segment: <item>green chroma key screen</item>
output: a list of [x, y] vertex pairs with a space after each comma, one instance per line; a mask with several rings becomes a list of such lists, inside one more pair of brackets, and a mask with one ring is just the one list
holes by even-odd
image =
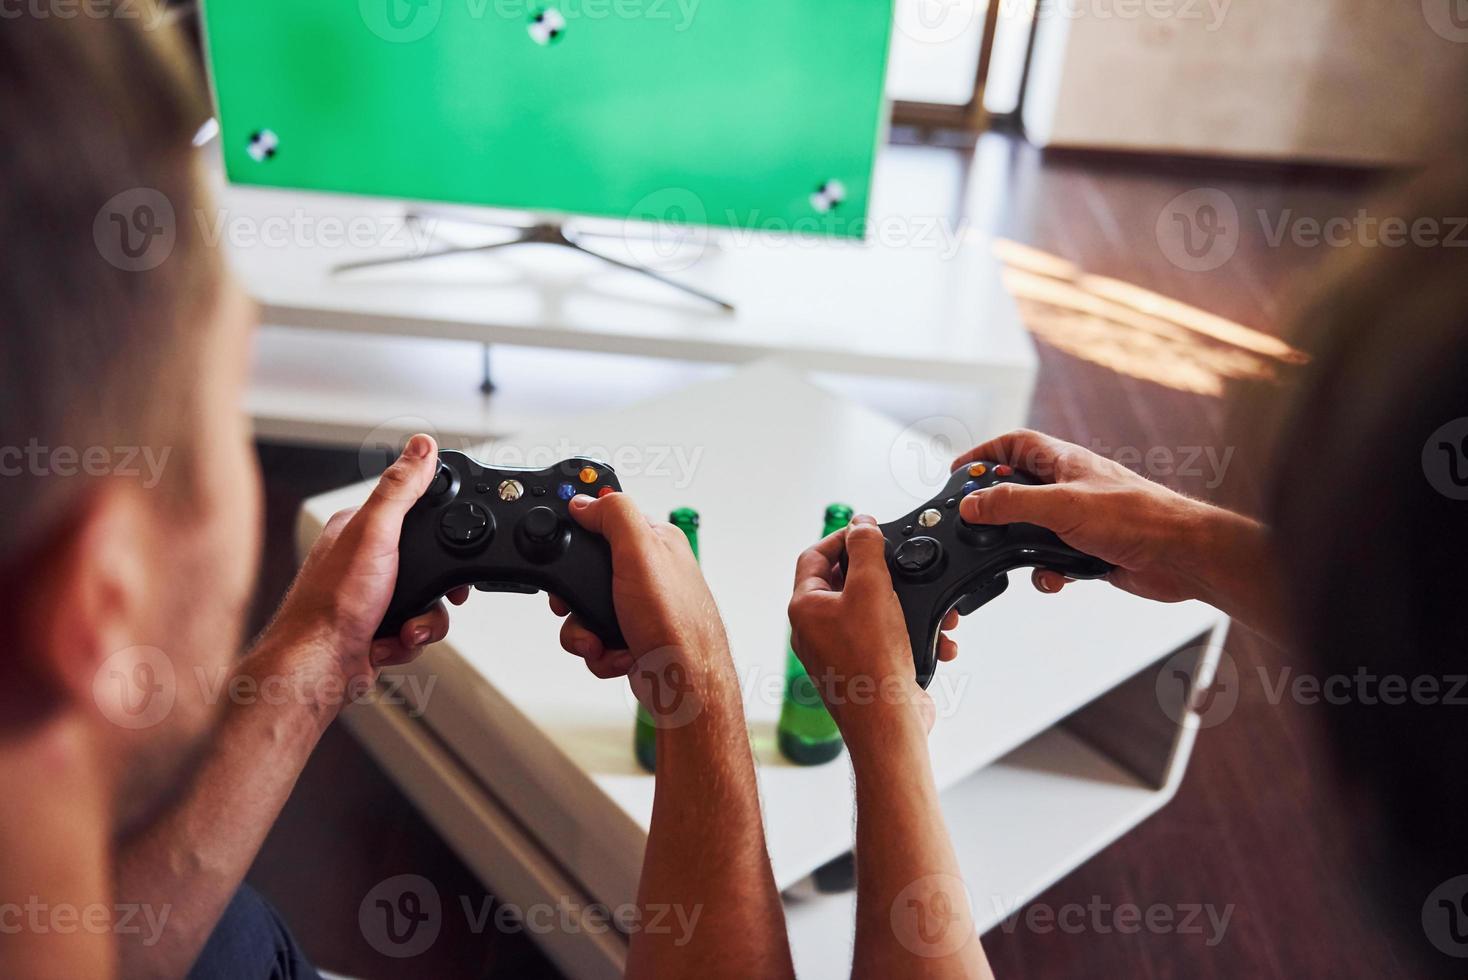
[[559, 5], [515, 0], [205, 0], [205, 29], [228, 176], [233, 182], [528, 210], [857, 237], [863, 234], [875, 154], [881, 133], [892, 0], [560, 0]]

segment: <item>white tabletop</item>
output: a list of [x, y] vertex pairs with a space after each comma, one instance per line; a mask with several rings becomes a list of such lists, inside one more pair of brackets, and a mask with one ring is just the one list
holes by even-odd
[[[815, 769], [792, 766], [775, 747], [788, 626], [785, 616], [796, 554], [818, 535], [825, 505], [842, 500], [885, 521], [908, 510], [944, 483], [948, 460], [913, 442], [896, 423], [805, 381], [790, 369], [767, 363], [624, 410], [497, 442], [476, 452], [486, 463], [585, 453], [610, 455], [628, 492], [653, 515], [688, 505], [702, 512], [702, 565], [724, 615], [745, 693], [777, 882], [784, 888], [851, 846], [854, 817], [846, 757]], [[556, 645], [556, 622], [541, 599], [477, 594], [455, 614], [451, 637], [411, 669], [420, 687], [434, 682], [424, 717], [452, 749], [605, 902], [630, 898], [651, 809], [654, 781], [639, 770], [631, 753], [633, 704], [623, 682], [600, 682]], [[931, 690], [941, 714], [931, 742], [938, 782], [949, 787], [1014, 748], [1171, 650], [1185, 645], [1218, 623], [1218, 613], [1202, 603], [1152, 604], [1099, 583], [1078, 583], [1059, 597], [1041, 596], [1018, 577], [1008, 593], [964, 621], [956, 634], [964, 656], [940, 668]], [[368, 487], [357, 485], [307, 501], [301, 535], [309, 541], [332, 511], [360, 501]]]

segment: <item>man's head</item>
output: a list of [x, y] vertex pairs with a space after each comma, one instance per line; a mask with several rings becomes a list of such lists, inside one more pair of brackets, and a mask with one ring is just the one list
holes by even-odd
[[254, 310], [203, 242], [196, 216], [204, 198], [190, 137], [207, 116], [199, 80], [177, 39], [136, 19], [26, 16], [7, 20], [0, 41], [0, 239], [6, 242], [6, 264], [0, 279], [0, 603], [11, 631], [8, 655], [0, 659], [0, 743], [50, 724], [78, 725], [116, 782], [120, 829], [158, 803], [219, 715], [215, 683], [235, 651], [258, 557], [259, 481], [241, 406]]
[[1468, 850], [1460, 823], [1468, 797], [1468, 725], [1461, 680], [1468, 672], [1468, 344], [1468, 272], [1463, 249], [1446, 243], [1468, 223], [1468, 176], [1459, 153], [1421, 176], [1394, 203], [1377, 210], [1417, 228], [1440, 229], [1442, 244], [1416, 243], [1403, 248], [1361, 248], [1343, 259], [1301, 322], [1313, 361], [1278, 417], [1252, 428], [1278, 431], [1268, 515], [1277, 535], [1279, 563], [1295, 619], [1295, 645], [1321, 677], [1346, 677], [1355, 693], [1322, 711], [1352, 812], [1343, 816], [1356, 833], [1354, 858], [1370, 878], [1384, 918], [1405, 938], [1404, 950], [1423, 955], [1423, 968], [1461, 975], [1461, 963], [1432, 949], [1438, 940], [1422, 916], [1433, 888], [1468, 871]]

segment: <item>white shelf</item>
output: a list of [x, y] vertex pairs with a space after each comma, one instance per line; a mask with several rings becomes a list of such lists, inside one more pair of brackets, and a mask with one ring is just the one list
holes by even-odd
[[[1175, 793], [1175, 782], [1161, 788], [1148, 785], [1063, 728], [1052, 728], [942, 793], [943, 812], [953, 837], [980, 931], [989, 931], [1066, 873], [1165, 805]], [[522, 908], [571, 902], [584, 905], [600, 900], [567, 873], [544, 843], [548, 830], [536, 815], [534, 836], [422, 724], [409, 718], [401, 708], [373, 704], [356, 706], [344, 714], [345, 721], [456, 852], [500, 900]], [[845, 980], [850, 974], [855, 913], [855, 893], [817, 894], [806, 880], [785, 893], [787, 923], [798, 973], [804, 980]], [[621, 977], [625, 963], [626, 941], [621, 935], [565, 932], [543, 937], [542, 946], [560, 969], [579, 980]]]
[[495, 347], [491, 358], [498, 389], [488, 398], [480, 392], [481, 346], [477, 343], [433, 338], [328, 332], [268, 325], [258, 330], [247, 409], [254, 420], [256, 436], [268, 440], [354, 446], [371, 437], [385, 442], [403, 439], [417, 431], [430, 431], [445, 447], [462, 448], [554, 420], [618, 409], [638, 401], [730, 373], [731, 367], [642, 358], [505, 346]]
[[[492, 369], [498, 389], [488, 397], [480, 392], [482, 345], [469, 341], [311, 330], [266, 324], [257, 333], [247, 406], [257, 439], [353, 448], [367, 441], [383, 444], [398, 443], [416, 431], [430, 431], [445, 447], [462, 448], [582, 416], [615, 411], [647, 399], [731, 374], [736, 368], [730, 365], [501, 345], [492, 348]], [[954, 428], [976, 434], [972, 419], [987, 419], [1004, 430], [1023, 423], [1028, 396], [1004, 401], [990, 388], [965, 389], [939, 383], [812, 372], [809, 379], [906, 425], [923, 425], [958, 441]]]
[[[968, 890], [977, 929], [985, 933], [1021, 911], [1034, 896], [1166, 804], [1174, 792], [1149, 786], [1064, 729], [1054, 727], [942, 793], [942, 807]], [[856, 894], [816, 894], [808, 885], [795, 894], [786, 894], [786, 914], [798, 975], [804, 980], [844, 980], [850, 976]]]

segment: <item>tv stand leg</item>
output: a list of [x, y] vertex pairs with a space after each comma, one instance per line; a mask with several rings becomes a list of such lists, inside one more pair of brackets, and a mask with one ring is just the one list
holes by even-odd
[[487, 396], [491, 394], [497, 389], [492, 377], [491, 370], [491, 345], [487, 342], [482, 344], [481, 360], [482, 374], [479, 389], [481, 393]]

